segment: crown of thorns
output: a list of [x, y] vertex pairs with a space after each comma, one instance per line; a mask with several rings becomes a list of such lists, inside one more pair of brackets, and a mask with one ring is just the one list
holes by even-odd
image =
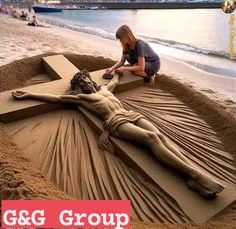
[[99, 86], [96, 84], [97, 83], [93, 81], [89, 73], [85, 68], [84, 70], [82, 70], [76, 73], [73, 77], [70, 82], [71, 86], [71, 90], [75, 90], [78, 89], [80, 81], [84, 78], [88, 77], [92, 82], [94, 86], [97, 90], [99, 90]]
[[76, 73], [72, 78], [70, 82], [71, 86], [72, 91], [73, 90], [77, 87], [75, 86], [78, 86], [81, 80], [82, 79], [86, 77], [87, 77], [91, 80], [92, 80], [90, 75], [88, 71], [85, 69], [83, 70], [82, 70]]

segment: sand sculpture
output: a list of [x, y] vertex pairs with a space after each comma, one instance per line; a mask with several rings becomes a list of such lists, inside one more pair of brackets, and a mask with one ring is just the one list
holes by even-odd
[[[233, 158], [225, 152], [215, 134], [204, 121], [195, 114], [185, 105], [170, 94], [166, 93], [159, 89], [155, 89], [140, 87], [141, 83], [140, 79], [132, 76], [122, 78], [116, 91], [118, 97], [125, 108], [135, 110], [149, 118], [153, 124], [159, 127], [162, 132], [174, 146], [178, 146], [185, 157], [195, 165], [222, 181], [226, 187], [222, 192], [222, 186], [218, 187], [221, 192], [215, 200], [207, 201], [190, 191], [186, 186], [183, 180], [156, 160], [148, 149], [139, 147], [112, 137], [111, 141], [115, 149], [115, 154], [111, 154], [98, 147], [98, 137], [103, 130], [102, 123], [95, 115], [80, 107], [80, 114], [70, 107], [66, 109], [62, 105], [49, 104], [41, 101], [25, 100], [19, 103], [12, 99], [9, 91], [0, 94], [0, 98], [3, 103], [0, 114], [1, 121], [12, 122], [6, 127], [15, 140], [25, 151], [25, 155], [33, 161], [46, 177], [64, 191], [73, 196], [84, 199], [132, 199], [132, 217], [143, 221], [180, 223], [190, 221], [201, 222], [206, 221], [235, 200], [234, 192], [231, 186], [235, 179], [234, 174]], [[44, 58], [48, 70], [57, 80], [63, 75], [61, 80], [33, 86], [21, 90], [32, 92], [60, 94], [64, 93], [72, 75], [78, 72], [78, 69], [62, 56]], [[102, 77], [102, 71], [91, 73], [93, 79], [99, 86], [107, 82]], [[23, 138], [29, 131], [37, 135], [27, 139]], [[51, 112], [46, 115], [42, 114], [60, 108], [59, 111]], [[27, 117], [27, 119], [15, 121]], [[133, 90], [124, 91], [128, 88]]]
[[113, 78], [113, 74], [109, 73], [104, 73], [103, 76], [104, 79], [112, 79]]

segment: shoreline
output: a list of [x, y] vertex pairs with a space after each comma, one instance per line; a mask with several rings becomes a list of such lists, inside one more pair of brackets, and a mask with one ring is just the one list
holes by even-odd
[[[67, 2], [66, 5], [70, 5], [87, 6], [92, 6], [105, 7], [108, 9], [115, 9], [113, 10], [126, 9], [199, 9], [206, 8], [210, 9], [221, 8], [222, 3], [220, 2], [168, 2], [155, 2], [157, 3], [151, 2], [145, 2], [145, 4], [141, 2], [121, 2], [123, 3], [115, 2], [116, 3], [110, 2], [97, 2], [81, 1], [80, 3], [76, 3], [72, 1], [71, 2]], [[20, 3], [20, 4], [16, 2], [17, 3], [13, 3], [17, 5], [17, 7], [28, 6], [29, 3]], [[83, 10], [84, 8], [79, 9], [71, 8], [70, 8], [66, 10]], [[56, 3], [55, 6], [62, 6], [65, 4]], [[12, 5], [11, 1], [10, 3], [3, 3], [7, 5]]]
[[[159, 46], [164, 48], [171, 49], [174, 51], [177, 50], [191, 54], [202, 54], [204, 58], [204, 56], [215, 58], [222, 58], [223, 61], [230, 61], [235, 62], [236, 60], [234, 57], [231, 61], [228, 52], [221, 50], [211, 50], [207, 48], [200, 47], [178, 41], [170, 40], [169, 39], [155, 38], [143, 35], [140, 35], [139, 38], [148, 41], [151, 46]], [[96, 30], [96, 28], [88, 26], [86, 26], [75, 24], [71, 21], [72, 23], [66, 19], [60, 19], [56, 17], [50, 17], [50, 15], [40, 14], [39, 13], [38, 18], [41, 22], [55, 26], [65, 28], [71, 30], [80, 32], [97, 36], [103, 38], [116, 41], [114, 32], [103, 30], [105, 29], [100, 29]], [[154, 49], [155, 51], [155, 47], [153, 47]], [[199, 58], [200, 60], [200, 55]]]
[[[97, 56], [102, 56], [113, 60], [118, 61], [120, 57], [121, 49], [119, 42], [99, 37], [95, 35], [85, 33], [51, 25], [46, 27], [32, 27], [26, 26], [27, 22], [12, 18], [7, 15], [0, 14], [0, 28], [2, 32], [2, 40], [0, 44], [0, 66], [11, 62], [17, 60], [45, 53], [46, 52], [64, 52]], [[170, 76], [191, 87], [201, 92], [231, 111], [236, 115], [236, 79], [219, 75], [213, 73], [209, 73], [199, 69], [194, 66], [164, 55], [160, 55], [161, 63], [161, 68], [158, 73]]]

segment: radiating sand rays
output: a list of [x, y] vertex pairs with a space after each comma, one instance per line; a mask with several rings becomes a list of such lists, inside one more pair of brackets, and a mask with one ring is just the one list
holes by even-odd
[[[107, 152], [100, 150], [97, 143], [98, 137], [84, 120], [82, 116], [73, 110], [61, 110], [63, 111], [49, 113], [46, 118], [43, 114], [23, 121], [10, 124], [7, 128], [11, 133], [14, 139], [23, 148], [26, 157], [30, 159], [37, 168], [41, 170], [43, 174], [59, 188], [69, 194], [79, 199], [130, 199], [132, 202], [132, 218], [135, 220], [140, 220], [148, 222], [175, 223], [180, 223], [189, 222], [188, 218], [175, 201], [170, 196], [157, 186], [145, 181], [143, 177], [134, 170], [130, 168], [120, 159], [116, 156]], [[27, 133], [32, 137], [22, 145], [22, 136], [24, 140]], [[38, 135], [43, 132], [43, 136]]]
[[[14, 140], [24, 151], [26, 157], [30, 159], [35, 166], [41, 170], [43, 174], [59, 188], [69, 194], [79, 199], [130, 199], [132, 203], [132, 219], [150, 222], [173, 223], [178, 223], [189, 222], [188, 218], [178, 205], [175, 200], [158, 186], [146, 181], [143, 176], [133, 169], [129, 167], [126, 163], [116, 156], [98, 148], [98, 136], [75, 108], [48, 113], [47, 116], [42, 115], [6, 125], [7, 130], [13, 136]], [[128, 109], [136, 110], [144, 115], [158, 127], [162, 133], [172, 141], [181, 151], [186, 156], [195, 164], [215, 177], [232, 184], [235, 180], [234, 172], [233, 157], [224, 150], [214, 131], [188, 107], [171, 95], [158, 89], [144, 88], [143, 87], [118, 95], [124, 106]]]
[[221, 143], [216, 134], [206, 122], [205, 122], [189, 108], [183, 103], [178, 100], [172, 95], [165, 92], [159, 89], [141, 88], [129, 93], [129, 99], [125, 98], [127, 93], [122, 94], [119, 96], [123, 101], [124, 108], [135, 110], [143, 114], [170, 140], [177, 145], [183, 154], [202, 169], [218, 178], [230, 183], [235, 183], [235, 167], [233, 163], [233, 156], [225, 151]]

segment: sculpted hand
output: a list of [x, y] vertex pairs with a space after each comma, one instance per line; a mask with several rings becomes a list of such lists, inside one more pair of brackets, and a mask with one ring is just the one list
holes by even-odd
[[103, 73], [103, 78], [106, 79], [112, 79], [113, 77], [113, 69], [112, 68], [108, 68], [108, 70], [107, 68], [104, 74]]
[[15, 99], [17, 99], [21, 100], [29, 98], [29, 94], [30, 95], [28, 92], [20, 91], [14, 91], [13, 90], [12, 95]]

